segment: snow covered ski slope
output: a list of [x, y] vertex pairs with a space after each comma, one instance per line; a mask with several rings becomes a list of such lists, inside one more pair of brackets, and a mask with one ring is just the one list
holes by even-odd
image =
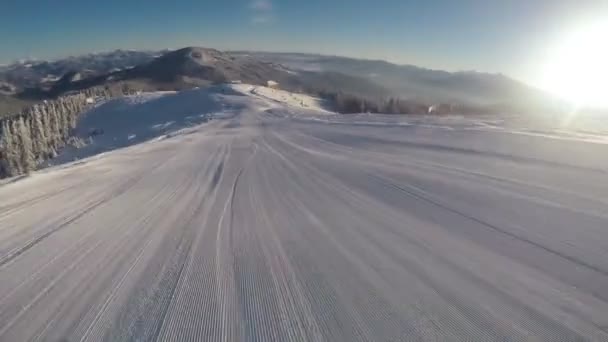
[[79, 132], [85, 138], [98, 129], [87, 148], [64, 152], [59, 161], [71, 163], [52, 166], [23, 179], [0, 186], [0, 341], [375, 341], [608, 340], [608, 194], [606, 145], [505, 132], [492, 129], [471, 129], [460, 121], [413, 120], [394, 125], [395, 116], [335, 116], [323, 109], [323, 103], [312, 98], [241, 84], [212, 89], [139, 96], [100, 105], [82, 121]]

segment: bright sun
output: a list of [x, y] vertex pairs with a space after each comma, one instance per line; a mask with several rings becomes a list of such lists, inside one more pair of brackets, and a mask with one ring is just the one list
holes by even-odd
[[549, 59], [543, 71], [542, 87], [578, 106], [608, 106], [608, 23], [592, 24], [572, 32], [563, 38], [551, 52]]

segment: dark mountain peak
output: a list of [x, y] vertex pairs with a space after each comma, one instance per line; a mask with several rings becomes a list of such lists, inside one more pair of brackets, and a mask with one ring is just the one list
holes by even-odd
[[210, 48], [200, 47], [195, 47], [191, 46], [172, 51], [165, 54], [166, 57], [173, 56], [180, 56], [204, 62], [212, 62], [217, 58], [221, 56], [226, 56], [226, 54], [218, 50]]
[[177, 65], [190, 65], [190, 67], [201, 66], [206, 66], [210, 67], [215, 66], [220, 66], [235, 63], [235, 58], [228, 54], [215, 49], [200, 47], [188, 47], [168, 52], [157, 58], [152, 63], [174, 64]]
[[187, 47], [166, 53], [148, 63], [139, 66], [135, 68], [130, 72], [131, 76], [145, 78], [165, 82], [173, 82], [185, 77], [209, 81], [214, 83], [226, 81], [227, 77], [225, 71], [236, 69], [237, 67], [229, 55], [214, 49], [198, 47]]

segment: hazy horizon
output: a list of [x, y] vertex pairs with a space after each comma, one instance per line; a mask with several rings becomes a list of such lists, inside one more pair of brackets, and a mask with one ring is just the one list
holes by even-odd
[[[517, 0], [499, 3], [478, 0], [448, 1], [387, 0], [380, 3], [368, 0], [326, 2], [319, 0], [292, 2], [277, 0], [243, 0], [224, 2], [183, 0], [170, 3], [155, 1], [140, 5], [110, 0], [101, 5], [91, 1], [64, 0], [58, 3], [13, 2], [2, 6], [0, 17], [0, 42], [4, 48], [0, 52], [0, 65], [24, 58], [55, 59], [66, 56], [122, 49], [151, 50], [189, 46], [203, 46], [226, 50], [239, 50], [311, 53], [380, 60], [446, 71], [474, 71], [506, 75], [530, 85], [564, 95], [570, 91], [552, 86], [557, 82], [546, 75], [548, 67], [554, 65], [555, 53], [566, 36], [589, 22], [605, 22], [608, 14], [608, 2], [596, 0], [539, 0], [535, 1]], [[587, 64], [578, 60], [574, 64]]]
[[118, 51], [142, 51], [140, 52], [173, 51], [190, 47], [199, 47], [219, 50], [225, 52], [244, 52], [259, 53], [282, 54], [291, 54], [316, 55], [326, 57], [334, 57], [373, 61], [382, 61], [401, 66], [415, 66], [423, 69], [452, 72], [452, 73], [463, 72], [475, 72], [499, 75], [503, 75], [522, 82], [526, 82], [510, 75], [499, 71], [495, 72], [489, 71], [469, 69], [460, 69], [434, 68], [429, 66], [391, 60], [387, 58], [366, 56], [361, 56], [332, 53], [325, 53], [310, 51], [284, 50], [278, 49], [251, 49], [229, 48], [221, 48], [204, 44], [193, 43], [180, 46], [162, 47], [144, 47], [140, 48], [118, 47], [101, 50], [90, 50], [60, 55], [53, 55], [45, 57], [31, 56], [26, 56], [1, 63], [0, 66], [6, 66], [26, 62], [49, 61], [56, 61], [72, 57], [77, 57], [96, 54], [106, 54]]

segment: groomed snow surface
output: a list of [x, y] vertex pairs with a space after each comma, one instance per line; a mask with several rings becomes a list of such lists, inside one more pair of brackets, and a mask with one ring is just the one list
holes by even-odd
[[608, 158], [608, 145], [524, 134], [487, 126], [508, 127], [504, 123], [483, 119], [368, 115], [338, 116], [325, 111], [321, 100], [275, 90], [245, 85], [229, 85], [206, 90], [141, 95], [97, 105], [80, 123], [79, 136], [92, 140], [84, 149], [65, 150], [60, 158], [71, 163], [57, 165], [0, 186], [0, 341], [471, 341], [540, 340], [555, 341], [608, 341]]

